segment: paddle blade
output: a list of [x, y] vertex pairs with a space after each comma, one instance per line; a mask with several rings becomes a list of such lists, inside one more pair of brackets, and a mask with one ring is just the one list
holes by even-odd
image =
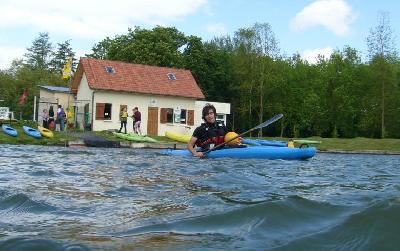
[[283, 117], [283, 114], [279, 114], [275, 115], [275, 116], [271, 118], [254, 128], [254, 129], [258, 129], [263, 128], [275, 122]]

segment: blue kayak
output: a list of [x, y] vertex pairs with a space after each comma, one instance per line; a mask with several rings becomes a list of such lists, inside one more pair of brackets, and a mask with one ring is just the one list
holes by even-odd
[[23, 129], [26, 134], [32, 137], [39, 139], [42, 137], [40, 132], [37, 130], [33, 128], [27, 126], [23, 126]]
[[10, 136], [16, 137], [18, 134], [16, 130], [10, 126], [3, 124], [2, 127], [3, 132]]
[[[209, 152], [207, 155], [210, 158], [240, 158], [247, 159], [251, 158], [260, 159], [279, 159], [288, 160], [305, 159], [312, 158], [316, 153], [316, 147], [298, 148], [279, 147], [267, 146], [251, 146], [253, 147], [237, 148], [226, 148]], [[180, 156], [193, 156], [189, 150], [176, 150], [168, 149], [160, 151], [162, 154]]]
[[260, 146], [269, 146], [286, 147], [288, 142], [284, 141], [268, 140], [260, 139], [242, 139], [241, 143], [249, 145]]

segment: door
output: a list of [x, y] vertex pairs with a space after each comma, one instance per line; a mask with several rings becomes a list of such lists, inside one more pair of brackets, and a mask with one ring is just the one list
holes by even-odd
[[86, 103], [84, 106], [84, 119], [83, 124], [84, 128], [82, 129], [86, 130], [84, 131], [89, 130], [90, 132], [91, 128], [91, 121], [89, 109], [89, 103]]
[[158, 107], [148, 107], [148, 113], [147, 130], [147, 134], [149, 135], [153, 135], [157, 136], [158, 134]]

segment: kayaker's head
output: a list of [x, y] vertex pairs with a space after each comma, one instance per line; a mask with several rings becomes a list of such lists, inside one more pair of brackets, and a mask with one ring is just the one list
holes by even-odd
[[203, 108], [202, 113], [202, 117], [205, 122], [210, 123], [215, 123], [216, 119], [216, 110], [214, 106], [210, 104], [207, 103]]

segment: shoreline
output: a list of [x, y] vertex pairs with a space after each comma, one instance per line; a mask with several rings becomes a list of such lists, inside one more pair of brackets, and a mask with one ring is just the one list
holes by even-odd
[[[53, 144], [39, 145], [40, 146], [57, 146], [61, 147], [82, 148], [121, 148], [144, 149], [152, 149], [156, 150], [171, 149], [178, 149], [176, 150], [186, 149], [186, 144], [180, 143], [179, 142], [175, 143], [160, 142], [158, 143], [136, 142], [111, 141], [113, 146], [106, 146], [103, 141], [97, 145], [93, 142], [89, 145], [84, 142], [84, 140], [74, 140], [72, 141], [61, 142]], [[352, 150], [330, 149], [317, 149], [317, 154], [358, 154], [381, 155], [400, 155], [400, 151], [375, 150]], [[28, 145], [26, 144], [17, 144], [20, 145]], [[35, 144], [28, 144], [31, 145], [37, 145]]]
[[[182, 143], [172, 143], [161, 142], [157, 143], [135, 142], [125, 142], [119, 141], [119, 148], [123, 148], [146, 149], [160, 149], [158, 150], [167, 149], [186, 149], [186, 144]], [[317, 148], [317, 153], [346, 154], [364, 154], [387, 155], [400, 155], [400, 152], [396, 151], [378, 150], [350, 150], [328, 149], [324, 149], [322, 150]], [[67, 147], [95, 147], [97, 146], [87, 146], [83, 140], [72, 141], [67, 143]], [[103, 146], [98, 146], [99, 148]]]
[[[6, 138], [1, 139], [1, 144], [24, 145], [40, 145], [51, 146], [74, 147], [92, 147], [115, 148], [155, 149], [161, 150], [164, 149], [186, 149], [186, 143], [166, 140], [162, 137], [158, 137], [159, 142], [142, 142], [126, 141], [113, 137], [113, 135], [93, 133], [94, 132], [61, 132], [52, 140], [47, 140], [44, 142], [36, 144], [37, 141], [29, 137], [22, 134], [22, 140], [5, 140]], [[316, 140], [326, 142], [325, 146], [315, 145], [317, 149], [318, 154], [328, 153], [335, 154], [359, 154], [382, 155], [400, 155], [400, 150], [398, 150], [400, 141], [396, 139], [388, 139], [384, 141], [378, 141], [375, 139], [359, 138], [351, 139], [335, 139], [309, 138], [312, 140]], [[392, 146], [385, 149], [375, 150], [373, 146], [381, 146], [383, 143]], [[365, 149], [365, 145], [369, 145], [373, 149]], [[274, 138], [271, 140], [283, 140], [280, 138]], [[312, 144], [308, 144], [309, 146], [313, 146]], [[359, 145], [362, 149], [358, 148]]]
[[400, 152], [395, 151], [377, 150], [339, 150], [333, 149], [321, 150], [317, 149], [317, 153], [322, 153], [341, 154], [362, 154], [381, 155], [400, 155]]

